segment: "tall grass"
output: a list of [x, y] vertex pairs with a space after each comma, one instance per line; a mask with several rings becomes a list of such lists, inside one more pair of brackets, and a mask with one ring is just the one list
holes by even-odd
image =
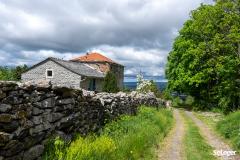
[[129, 159], [127, 160], [144, 159], [153, 159], [155, 155], [154, 154], [154, 147], [165, 137], [172, 125], [173, 117], [171, 111], [166, 110], [162, 109], [158, 110], [153, 108], [141, 107], [138, 114], [135, 116], [123, 116], [118, 120], [110, 123], [105, 126], [100, 135], [91, 135], [84, 138], [79, 137], [69, 144], [64, 143], [63, 141], [58, 138], [53, 141], [47, 148], [43, 157], [44, 160], [51, 160], [55, 159], [60, 160], [122, 160]]
[[228, 115], [222, 120], [217, 123], [217, 131], [227, 139], [229, 139], [231, 142], [234, 148], [240, 152], [240, 111], [239, 111], [232, 113]]

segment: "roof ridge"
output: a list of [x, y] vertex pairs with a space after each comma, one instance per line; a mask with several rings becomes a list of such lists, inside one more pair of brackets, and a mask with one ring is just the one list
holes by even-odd
[[[65, 60], [53, 57], [49, 57], [48, 59], [49, 59], [60, 65], [65, 68], [76, 74], [81, 75], [85, 75], [81, 73], [82, 74], [80, 74], [73, 69], [69, 66], [67, 66], [67, 65], [60, 62], [64, 62], [69, 64], [80, 65], [83, 67], [86, 67], [90, 69], [98, 72], [98, 73], [105, 74], [101, 72], [100, 73], [99, 71], [95, 69], [90, 67], [91, 66], [87, 66], [82, 63], [69, 61], [70, 60]], [[89, 77], [93, 77], [95, 76], [91, 76]]]
[[92, 53], [87, 53], [87, 55], [80, 56], [75, 58], [71, 59], [71, 61], [88, 62], [105, 62], [112, 63], [120, 65], [122, 65], [118, 63], [109, 58], [104, 55], [100, 54], [102, 53], [94, 52], [90, 52]]

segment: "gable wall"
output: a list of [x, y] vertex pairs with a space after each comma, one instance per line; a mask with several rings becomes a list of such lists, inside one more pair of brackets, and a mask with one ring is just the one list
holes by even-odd
[[124, 67], [120, 65], [115, 64], [111, 64], [110, 67], [111, 72], [115, 73], [117, 80], [118, 86], [121, 90], [122, 89], [124, 85], [123, 86], [124, 76]]
[[83, 62], [98, 70], [102, 72], [107, 73], [109, 71], [113, 72], [114, 73], [115, 73], [117, 80], [118, 86], [121, 90], [123, 88], [124, 84], [123, 85], [124, 79], [124, 66], [123, 66], [116, 64], [96, 62]]
[[[54, 85], [52, 86], [60, 85], [58, 86], [63, 86], [75, 88], [80, 88], [80, 84], [81, 76], [70, 71], [61, 66], [50, 60], [22, 74], [22, 81], [25, 82], [32, 81], [36, 81], [49, 80]], [[53, 69], [53, 78], [46, 78], [46, 69]]]

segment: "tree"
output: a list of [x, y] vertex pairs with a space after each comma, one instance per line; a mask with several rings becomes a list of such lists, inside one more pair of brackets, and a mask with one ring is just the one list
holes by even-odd
[[21, 66], [18, 66], [14, 68], [6, 67], [1, 67], [0, 65], [0, 80], [13, 81], [17, 81], [21, 80], [21, 74], [27, 70], [29, 68], [25, 65]]
[[169, 55], [166, 71], [166, 75], [168, 79], [168, 89], [172, 91], [176, 91], [188, 94], [194, 97], [198, 105], [197, 107], [210, 108], [215, 106], [220, 107], [225, 111], [230, 111], [240, 107], [240, 45], [240, 0], [217, 0], [214, 5], [202, 5], [191, 13], [191, 18], [185, 23], [183, 28], [180, 30], [179, 35], [175, 40], [172, 50]]
[[141, 93], [145, 93], [152, 92], [154, 93], [156, 97], [160, 97], [162, 96], [160, 91], [156, 83], [152, 80], [148, 80], [144, 79], [142, 75], [137, 75], [137, 86], [136, 91], [140, 92]]
[[21, 80], [21, 74], [27, 70], [28, 69], [27, 65], [22, 65], [24, 66], [17, 66], [14, 70], [14, 79], [17, 80]]
[[117, 79], [115, 74], [111, 72], [108, 72], [105, 77], [104, 79], [103, 86], [103, 91], [106, 92], [111, 93], [115, 93], [119, 91], [118, 85], [117, 83]]

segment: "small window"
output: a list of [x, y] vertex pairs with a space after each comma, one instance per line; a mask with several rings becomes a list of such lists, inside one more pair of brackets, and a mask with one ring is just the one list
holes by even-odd
[[47, 69], [46, 72], [46, 78], [53, 78], [53, 70], [51, 69]]

